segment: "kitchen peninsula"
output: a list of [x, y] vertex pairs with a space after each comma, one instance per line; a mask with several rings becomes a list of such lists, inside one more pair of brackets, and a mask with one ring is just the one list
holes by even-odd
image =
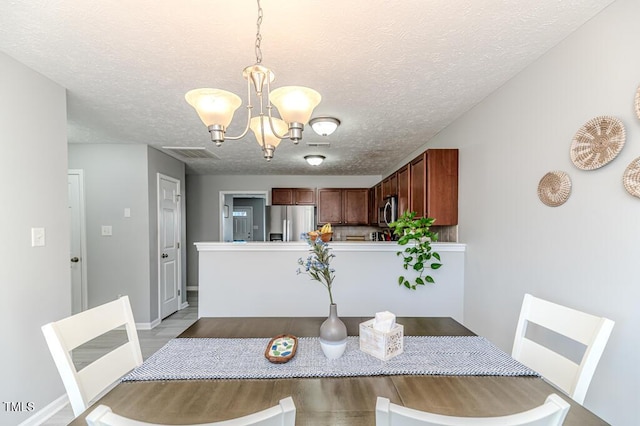
[[[299, 258], [307, 259], [309, 247], [305, 242], [252, 242], [244, 243], [198, 242], [196, 246], [199, 254], [199, 292], [198, 317], [324, 316], [328, 314], [329, 296], [323, 285], [304, 274], [297, 274]], [[388, 310], [399, 316], [447, 316], [463, 323], [464, 258], [466, 245], [458, 243], [433, 243], [432, 248], [441, 255], [443, 265], [440, 269], [429, 271], [435, 282], [414, 291], [398, 286], [398, 276], [407, 273], [402, 266], [402, 259], [395, 254], [403, 248], [394, 242], [330, 242], [330, 246], [335, 257], [330, 265], [336, 270], [332, 293], [340, 315], [371, 317], [377, 312]]]

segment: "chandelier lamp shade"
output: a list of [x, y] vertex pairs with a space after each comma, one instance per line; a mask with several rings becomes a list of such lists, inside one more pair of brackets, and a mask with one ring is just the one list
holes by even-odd
[[303, 158], [307, 161], [307, 163], [313, 166], [317, 166], [321, 164], [325, 159], [325, 157], [321, 155], [308, 155]]
[[[198, 115], [210, 132], [212, 142], [219, 146], [226, 140], [237, 140], [243, 138], [252, 129], [263, 151], [264, 158], [270, 161], [281, 139], [291, 139], [295, 145], [301, 140], [304, 127], [309, 121], [314, 109], [321, 102], [321, 95], [315, 90], [300, 86], [288, 86], [271, 89], [271, 84], [275, 76], [271, 70], [261, 64], [262, 60], [260, 27], [263, 15], [260, 0], [257, 0], [258, 9], [257, 30], [255, 46], [256, 56], [256, 63], [244, 69], [243, 76], [247, 81], [247, 118], [244, 130], [239, 136], [226, 136], [226, 130], [231, 123], [235, 112], [242, 103], [241, 98], [235, 94], [224, 90], [209, 88], [194, 89], [186, 93], [185, 99], [196, 111]], [[253, 117], [252, 91], [259, 109]], [[273, 116], [272, 110], [275, 105], [280, 117]]]
[[341, 122], [337, 118], [331, 117], [322, 116], [313, 118], [308, 122], [316, 134], [323, 136], [327, 136], [332, 134], [337, 128]]

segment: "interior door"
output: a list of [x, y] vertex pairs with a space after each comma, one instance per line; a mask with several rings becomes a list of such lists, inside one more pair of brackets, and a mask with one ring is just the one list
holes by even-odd
[[253, 241], [252, 231], [253, 227], [253, 208], [250, 206], [234, 206], [233, 215], [233, 241]]
[[180, 269], [180, 252], [179, 248], [180, 236], [180, 211], [179, 207], [180, 197], [180, 182], [175, 179], [158, 174], [158, 179], [159, 195], [158, 193], [159, 213], [158, 221], [159, 227], [159, 285], [160, 311], [162, 319], [177, 311], [180, 305], [179, 283]]
[[68, 202], [70, 222], [70, 255], [71, 287], [72, 313], [75, 314], [87, 309], [88, 299], [86, 273], [86, 253], [84, 209], [83, 178], [82, 170], [68, 170]]

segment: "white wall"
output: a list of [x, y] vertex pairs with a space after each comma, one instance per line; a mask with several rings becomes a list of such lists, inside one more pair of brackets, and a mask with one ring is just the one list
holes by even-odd
[[188, 263], [187, 274], [188, 286], [198, 286], [198, 254], [193, 242], [220, 241], [219, 230], [222, 211], [219, 200], [219, 191], [269, 191], [269, 205], [271, 188], [276, 187], [350, 188], [369, 188], [381, 180], [381, 176], [297, 176], [276, 175], [272, 176], [216, 175], [187, 175], [187, 221], [189, 225], [187, 229], [187, 259]]
[[[634, 96], [640, 80], [639, 26], [640, 4], [637, 0], [618, 0], [571, 36], [428, 143], [428, 147], [460, 147], [460, 214], [459, 241], [466, 243], [465, 325], [510, 351], [522, 297], [526, 292], [615, 320], [616, 325], [585, 400], [585, 406], [614, 425], [640, 425], [640, 340], [637, 335], [640, 322], [640, 289], [637, 265], [640, 258], [640, 199], [631, 196], [623, 188], [622, 175], [627, 165], [640, 155], [640, 121], [633, 111]], [[600, 115], [611, 115], [623, 120], [627, 135], [626, 146], [612, 163], [593, 171], [580, 171], [570, 161], [570, 144], [575, 133], [587, 120]], [[563, 170], [569, 174], [573, 183], [572, 193], [566, 204], [555, 208], [544, 206], [537, 197], [537, 185], [542, 175], [553, 170]]]
[[[0, 179], [2, 190], [2, 208], [0, 212], [0, 233], [2, 240], [0, 247], [0, 325], [0, 363], [1, 369], [0, 402], [32, 403], [33, 411], [10, 411], [0, 404], [0, 425], [17, 425], [65, 393], [40, 328], [43, 324], [71, 315], [69, 257], [69, 229], [67, 167], [66, 110], [65, 89], [0, 52], [0, 143], [2, 147], [0, 158]], [[31, 227], [45, 227], [45, 247], [31, 247]]]

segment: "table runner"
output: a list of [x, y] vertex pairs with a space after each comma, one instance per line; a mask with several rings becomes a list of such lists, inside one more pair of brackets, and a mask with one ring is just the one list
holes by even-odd
[[346, 350], [341, 359], [329, 360], [323, 355], [318, 339], [314, 337], [298, 337], [298, 348], [295, 357], [285, 364], [272, 364], [263, 355], [270, 338], [185, 338], [173, 339], [140, 366], [124, 377], [122, 381], [179, 380], [200, 379], [262, 379], [320, 377], [343, 377], [389, 375], [480, 375], [503, 376], [538, 376], [537, 373], [518, 362], [484, 338], [477, 336], [404, 336], [404, 353], [386, 361], [382, 361], [359, 350], [359, 337], [349, 336]]

